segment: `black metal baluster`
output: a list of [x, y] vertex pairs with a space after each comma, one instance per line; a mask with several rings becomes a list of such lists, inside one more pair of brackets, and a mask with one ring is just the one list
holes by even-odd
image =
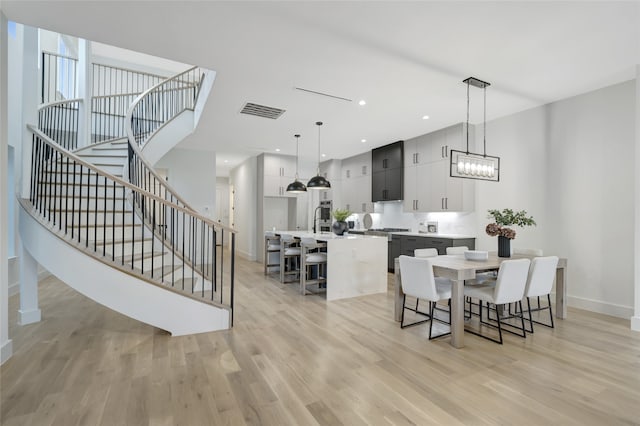
[[184, 268], [185, 262], [185, 233], [186, 235], [185, 228], [185, 212], [182, 212], [182, 218], [183, 216], [182, 225], [182, 290], [184, 290], [185, 272]]
[[[107, 220], [107, 211], [106, 207], [107, 193], [107, 177], [105, 174], [104, 179], [104, 186], [103, 191], [104, 189], [103, 200], [104, 204], [103, 205], [103, 238], [102, 242], [103, 248], [103, 256], [105, 256], [106, 244], [106, 230], [108, 221]], [[112, 223], [112, 227], [114, 227], [115, 221], [115, 215], [113, 215]], [[98, 207], [97, 197], [96, 200], [96, 215], [97, 213]]]
[[224, 267], [224, 239], [225, 233], [223, 228], [221, 231], [221, 238], [220, 259], [220, 303], [223, 303], [223, 291], [224, 279], [223, 275]]
[[[213, 231], [213, 243], [214, 241], [213, 248], [213, 256], [214, 266], [212, 272], [213, 293], [217, 291], [217, 273], [216, 273], [218, 268], [217, 255], [217, 231], [214, 226]], [[212, 292], [212, 301], [214, 296]]]
[[231, 326], [233, 326], [234, 314], [235, 311], [234, 306], [235, 281], [235, 234], [231, 233], [231, 262], [230, 269], [231, 267], [230, 278], [230, 296], [231, 318]]
[[[65, 180], [66, 184], [65, 191], [65, 236], [68, 232], [68, 216], [69, 208], [68, 210], [69, 196], [69, 188], [71, 184], [69, 180], [70, 179], [69, 174], [69, 157], [65, 157], [66, 163]], [[73, 183], [75, 183], [75, 176], [73, 176]], [[80, 177], [80, 181], [81, 179], [83, 177]]]
[[[153, 279], [154, 264], [155, 242], [156, 220], [155, 214], [156, 206], [156, 201], [157, 200], [153, 199], [152, 204], [152, 214], [151, 212], [152, 217], [151, 219], [152, 225], [151, 230], [152, 228], [151, 239], [152, 237], [151, 258], [151, 265], [152, 277]], [[162, 271], [161, 273], [161, 281], [162, 279]]]
[[[87, 167], [87, 172], [88, 176], [87, 183], [86, 187], [87, 187], [86, 209], [85, 240], [85, 245], [88, 249], [89, 241], [89, 220], [90, 208], [91, 204], [89, 195], [90, 195], [91, 180], [90, 179], [91, 173], [91, 169]], [[80, 189], [82, 193], [82, 185], [80, 185]]]
[[[74, 181], [74, 185], [72, 185], [72, 214], [71, 218], [72, 222], [71, 227], [71, 239], [74, 240], [75, 224], [75, 193], [76, 187], [75, 183], [76, 171], [76, 163], [74, 159], [73, 163]], [[80, 198], [80, 205], [78, 211], [79, 220], [80, 222], [81, 211], [81, 207], [82, 203]], [[82, 165], [80, 171], [80, 182], [82, 182]], [[78, 237], [80, 233], [78, 229]]]
[[[112, 203], [111, 207], [113, 224], [112, 229], [112, 237], [111, 241], [112, 249], [112, 261], [116, 260], [115, 259], [115, 226], [116, 208], [115, 204], [116, 194], [116, 183], [114, 179], [113, 184], [112, 199]], [[123, 227], [124, 229], [125, 218], [123, 213], [121, 217]], [[106, 212], [107, 207], [106, 201], [104, 207]], [[106, 248], [106, 241], [105, 246]], [[104, 256], [104, 251], [103, 254]]]
[[95, 192], [94, 197], [95, 201], [94, 214], [94, 221], [93, 225], [94, 231], [94, 252], [97, 252], [97, 239], [98, 221], [97, 223], [98, 211], [97, 204], [98, 200], [98, 196], [99, 190], [98, 192], [99, 184], [99, 175], [96, 171], [95, 177], [96, 175], [95, 184]]

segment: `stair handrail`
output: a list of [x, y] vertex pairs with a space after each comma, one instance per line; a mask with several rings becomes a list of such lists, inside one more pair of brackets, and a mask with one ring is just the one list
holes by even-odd
[[[158, 130], [187, 109], [184, 109], [177, 112], [161, 125], [154, 129], [143, 142], [138, 141], [134, 133], [133, 124], [133, 113], [140, 104], [142, 100], [148, 97], [155, 92], [162, 91], [161, 88], [171, 81], [179, 81], [182, 77], [199, 69], [199, 67], [195, 66], [170, 78], [148, 89], [135, 99], [129, 108], [126, 115], [125, 122], [130, 124], [126, 126], [127, 137], [129, 148], [128, 152], [129, 176], [130, 180], [139, 171], [134, 163], [136, 159], [141, 163], [145, 170], [143, 171], [151, 174], [154, 178], [154, 184], [158, 184], [165, 189], [164, 194], [170, 194], [171, 198], [193, 212], [197, 211], [192, 207], [183, 198], [178, 195], [178, 192], [169, 185], [166, 180], [159, 176], [152, 165], [147, 161], [142, 153], [142, 149], [148, 140], [152, 138]], [[197, 86], [197, 93], [202, 83], [202, 76]], [[197, 95], [194, 99], [194, 106], [197, 99]]]
[[[83, 160], [77, 155], [58, 144], [34, 126], [28, 124], [27, 129], [33, 134], [31, 158], [31, 183], [29, 199], [36, 218], [47, 225], [50, 231], [105, 262], [110, 261], [118, 268], [143, 278], [159, 279], [161, 283], [175, 289], [180, 277], [174, 266], [182, 270], [182, 291], [190, 292], [184, 279], [191, 278], [190, 294], [194, 296], [201, 292], [202, 299], [231, 307], [231, 323], [233, 323], [235, 238], [236, 231], [221, 224], [146, 191]], [[219, 231], [224, 243], [224, 231], [229, 232], [231, 246], [229, 299], [225, 303], [224, 280], [224, 250], [217, 251], [217, 237]], [[145, 245], [136, 248], [136, 226], [141, 226], [138, 242], [142, 242], [151, 235], [151, 248], [146, 253], [150, 260], [145, 261]], [[154, 265], [155, 242], [160, 247], [169, 248]], [[125, 226], [134, 226], [129, 240], [125, 240]], [[122, 215], [121, 231], [116, 232], [116, 215]], [[211, 295], [205, 294], [205, 279], [211, 284]], [[196, 277], [202, 277], [201, 290], [194, 286]], [[122, 247], [121, 255], [116, 256], [116, 244]], [[124, 254], [124, 247], [131, 247], [131, 254]], [[134, 210], [126, 209], [126, 200], [133, 206]], [[134, 219], [126, 225], [125, 214]], [[113, 247], [109, 253], [106, 248], [108, 241]], [[171, 278], [167, 283], [164, 278], [170, 274]], [[107, 207], [107, 200], [112, 201], [111, 207]], [[150, 235], [145, 232], [145, 228], [152, 230]], [[141, 224], [134, 218], [143, 219]]]
[[193, 216], [196, 216], [205, 223], [214, 227], [219, 228], [232, 233], [237, 233], [237, 230], [222, 224], [204, 216], [202, 216], [187, 207], [180, 206], [179, 204], [172, 203], [167, 200], [141, 188], [132, 184], [125, 180], [109, 173], [84, 160], [71, 151], [65, 148], [49, 137], [34, 125], [27, 124], [27, 128], [33, 133], [40, 137], [48, 144], [53, 146], [78, 164], [90, 170], [100, 176], [105, 176], [118, 184], [158, 202], [165, 204], [170, 205], [180, 211]]

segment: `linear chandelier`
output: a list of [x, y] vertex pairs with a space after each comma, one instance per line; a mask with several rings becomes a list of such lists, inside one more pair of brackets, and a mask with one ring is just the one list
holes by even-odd
[[[467, 84], [467, 106], [466, 151], [451, 150], [450, 161], [450, 176], [453, 177], [473, 179], [498, 182], [500, 174], [500, 158], [495, 156], [490, 156], [486, 154], [486, 88], [491, 84], [473, 77], [470, 77], [462, 81]], [[484, 92], [483, 148], [483, 154], [469, 152], [469, 120], [470, 102], [469, 91], [471, 85], [478, 88], [482, 88]]]

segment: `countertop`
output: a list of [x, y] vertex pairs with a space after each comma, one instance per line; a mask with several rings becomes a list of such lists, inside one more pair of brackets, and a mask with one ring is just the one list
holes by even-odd
[[390, 234], [395, 235], [413, 236], [424, 237], [438, 238], [453, 239], [474, 239], [477, 237], [472, 236], [456, 234], [443, 234], [429, 233], [407, 232], [393, 232]]
[[379, 238], [388, 239], [384, 236], [360, 235], [361, 234], [346, 234], [342, 236], [338, 236], [332, 232], [328, 232], [314, 233], [311, 231], [296, 231], [276, 230], [275, 233], [278, 234], [289, 234], [299, 238], [304, 237], [308, 237], [313, 238], [319, 241], [340, 240], [349, 240]]

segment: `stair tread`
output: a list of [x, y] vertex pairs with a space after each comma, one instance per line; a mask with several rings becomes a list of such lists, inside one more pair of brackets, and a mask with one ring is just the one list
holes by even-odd
[[120, 256], [115, 258], [116, 261], [131, 261], [133, 256], [133, 261], [135, 261], [143, 259], [150, 259], [148, 258], [155, 257], [163, 256], [168, 253], [167, 252], [156, 251], [152, 252], [139, 253], [132, 256], [129, 254], [130, 255]]
[[113, 240], [95, 240], [96, 244], [101, 245], [110, 245], [135, 242], [148, 242], [152, 240], [152, 238], [148, 237], [150, 238], [137, 238], [134, 240], [133, 238], [129, 238]]
[[[101, 155], [103, 154], [80, 154], [77, 156], [82, 157], [90, 157], [109, 158], [126, 158], [129, 156], [125, 155], [107, 154]], [[97, 149], [99, 148], [95, 148], [93, 149]], [[108, 149], [112, 149], [114, 148], [110, 148]]]

